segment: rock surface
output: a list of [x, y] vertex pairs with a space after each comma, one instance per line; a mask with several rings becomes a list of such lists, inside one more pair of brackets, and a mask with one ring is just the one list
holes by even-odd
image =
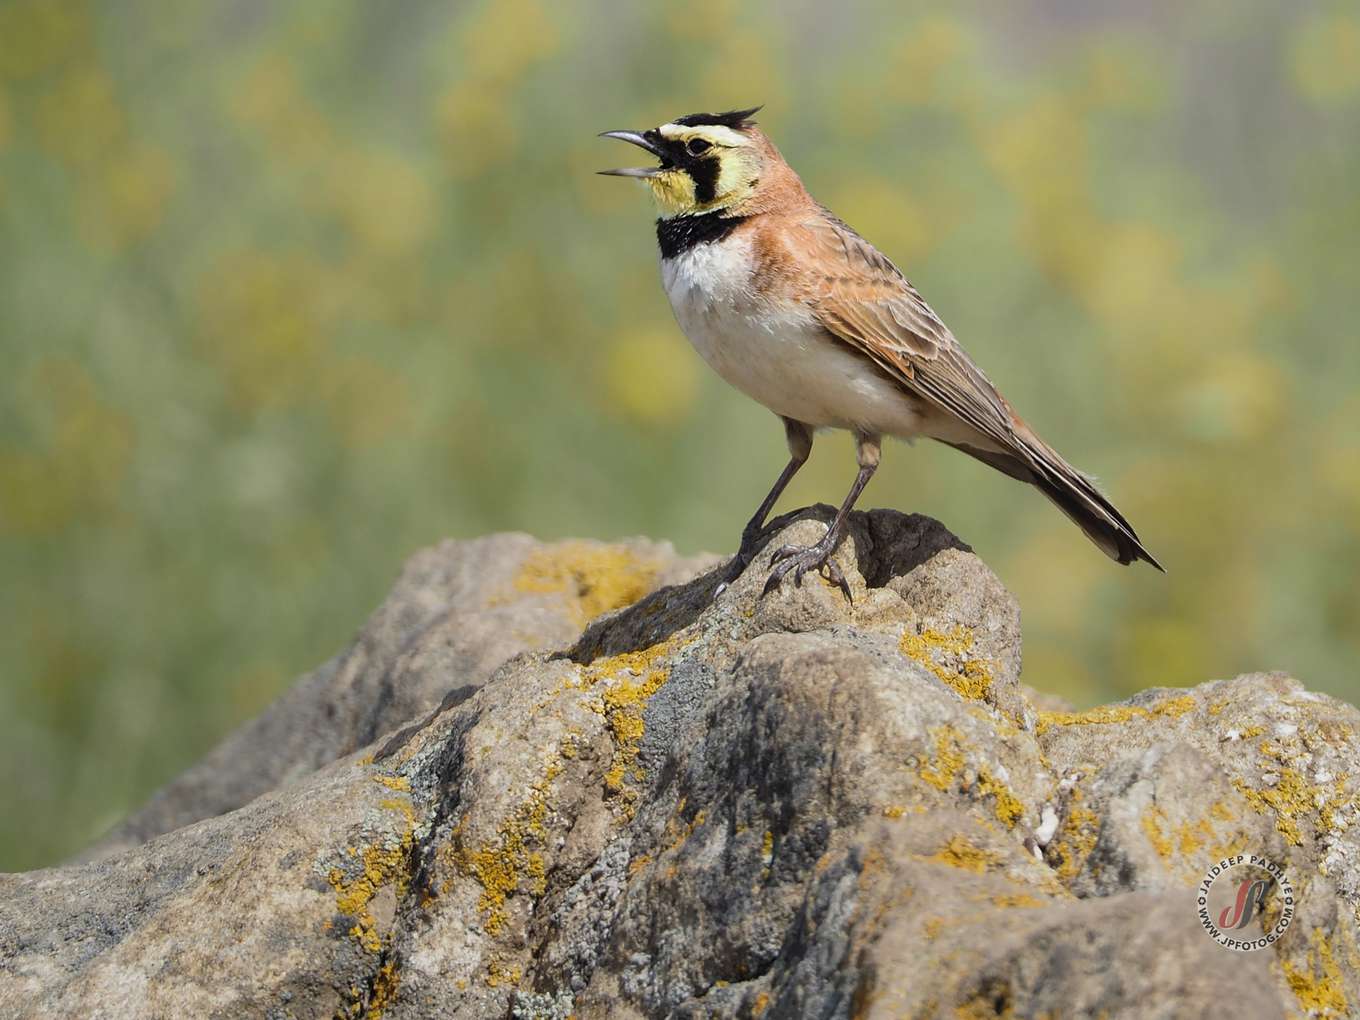
[[[878, 511], [857, 515], [839, 555], [855, 604], [815, 578], [760, 600], [763, 560], [714, 600], [717, 572], [652, 543], [543, 545], [520, 535], [446, 544], [417, 556], [351, 649], [316, 672], [121, 827], [84, 864], [0, 878], [0, 1016], [9, 1017], [1070, 1017], [1346, 1017], [1360, 1013], [1360, 712], [1277, 674], [1254, 674], [1183, 690], [1148, 690], [1127, 702], [1076, 714], [1036, 702], [1020, 684], [1020, 612], [1001, 584], [963, 544], [930, 519]], [[1274, 946], [1250, 954], [1224, 950], [1199, 928], [1194, 888], [1211, 864], [1231, 853], [1258, 853], [1284, 865], [1296, 897], [1294, 923]], [[822, 506], [781, 522], [772, 543], [815, 540], [830, 517]]]

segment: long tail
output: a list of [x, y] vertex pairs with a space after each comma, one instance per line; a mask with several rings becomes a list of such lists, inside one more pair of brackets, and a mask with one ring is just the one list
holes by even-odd
[[1164, 568], [1143, 545], [1129, 522], [1097, 488], [1092, 481], [1065, 461], [1059, 454], [1036, 436], [1021, 433], [1016, 436], [1019, 448], [1016, 452], [994, 452], [959, 443], [947, 443], [1013, 478], [1033, 485], [1042, 492], [1104, 552], [1119, 563], [1127, 565], [1142, 559], [1164, 573]]

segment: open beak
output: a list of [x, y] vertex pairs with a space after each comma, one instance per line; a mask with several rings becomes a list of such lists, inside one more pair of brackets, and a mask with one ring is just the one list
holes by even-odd
[[[617, 130], [600, 133], [599, 137], [616, 138], [638, 146], [664, 162], [663, 151], [640, 132], [626, 130]], [[635, 178], [648, 178], [657, 176], [664, 167], [644, 167], [642, 168], [620, 168], [597, 171], [599, 174]]]

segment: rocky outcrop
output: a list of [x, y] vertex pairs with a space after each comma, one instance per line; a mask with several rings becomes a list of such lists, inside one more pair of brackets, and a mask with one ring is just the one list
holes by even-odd
[[670, 544], [636, 540], [616, 544], [574, 540], [546, 546], [523, 534], [503, 534], [465, 542], [448, 541], [412, 556], [388, 597], [347, 650], [298, 680], [268, 711], [239, 730], [101, 840], [87, 855], [94, 858], [129, 848], [190, 823], [238, 808], [282, 783], [293, 781], [369, 744], [383, 734], [442, 704], [452, 707], [485, 682], [495, 668], [520, 652], [568, 646], [592, 617], [632, 603], [659, 586], [687, 579], [716, 562], [716, 557], [677, 558]]
[[[1004, 587], [966, 547], [932, 520], [879, 511], [857, 515], [838, 557], [856, 600], [813, 578], [760, 600], [762, 561], [716, 598], [712, 561], [680, 561], [663, 545], [541, 544], [516, 536], [447, 544], [418, 556], [351, 650], [313, 675], [125, 825], [85, 864], [0, 878], [0, 1015], [108, 1017], [1212, 1017], [1352, 1016], [1360, 1009], [1360, 859], [1356, 834], [1360, 712], [1277, 674], [1254, 674], [1183, 690], [1149, 690], [1125, 703], [1079, 713], [1044, 707], [1020, 685], [1020, 614]], [[1217, 860], [1252, 852], [1284, 865], [1295, 895], [1293, 924], [1271, 947], [1247, 954], [1223, 949], [1200, 928], [1194, 887]], [[818, 507], [781, 523], [772, 543], [819, 537], [830, 512]]]

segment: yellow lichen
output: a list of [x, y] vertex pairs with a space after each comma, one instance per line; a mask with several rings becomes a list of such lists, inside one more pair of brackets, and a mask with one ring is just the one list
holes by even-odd
[[522, 972], [520, 966], [507, 966], [494, 959], [488, 965], [486, 979], [486, 984], [493, 988], [516, 985], [521, 980]]
[[526, 557], [513, 581], [515, 590], [531, 593], [564, 593], [571, 599], [570, 610], [576, 622], [583, 624], [605, 612], [633, 604], [654, 588], [660, 565], [655, 559], [641, 557], [623, 546], [600, 546], [582, 542], [568, 542], [536, 550]]
[[993, 680], [990, 671], [992, 664], [987, 660], [967, 656], [975, 641], [972, 629], [959, 625], [947, 634], [927, 626], [918, 634], [907, 628], [901, 637], [899, 647], [903, 654], [921, 665], [965, 698], [972, 700], [984, 700], [991, 692]]
[[918, 772], [921, 779], [942, 792], [953, 788], [956, 778], [964, 767], [964, 759], [960, 744], [960, 736], [956, 730], [948, 726], [942, 726], [931, 731], [935, 739], [935, 752], [930, 763], [921, 767]]
[[1100, 725], [1121, 724], [1137, 719], [1148, 719], [1156, 717], [1178, 718], [1195, 708], [1195, 701], [1192, 695], [1182, 695], [1165, 699], [1149, 708], [1132, 705], [1117, 705], [1103, 706], [1080, 712], [1060, 712], [1046, 711], [1038, 713], [1037, 733], [1041, 734], [1055, 726], [1082, 725]]
[[1291, 845], [1301, 845], [1304, 838], [1299, 822], [1315, 814], [1317, 827], [1325, 831], [1333, 828], [1335, 812], [1345, 807], [1348, 800], [1345, 792], [1346, 774], [1337, 775], [1327, 787], [1309, 782], [1298, 770], [1287, 763], [1293, 758], [1288, 750], [1263, 741], [1257, 746], [1260, 753], [1271, 760], [1268, 769], [1278, 777], [1272, 785], [1263, 783], [1259, 790], [1236, 778], [1234, 784], [1258, 814], [1269, 812], [1274, 815], [1276, 828]]
[[991, 853], [976, 846], [963, 837], [956, 835], [951, 838], [947, 844], [935, 853], [919, 858], [940, 863], [979, 874], [986, 872], [990, 866], [998, 863], [998, 859]]
[[[698, 811], [688, 823], [683, 820], [682, 813], [686, 802], [682, 797], [668, 821], [662, 838], [671, 841], [662, 852], [662, 856], [677, 850], [683, 846], [698, 828], [704, 824], [707, 814], [702, 810]], [[669, 865], [664, 872], [666, 879], [675, 878], [677, 871], [674, 865]]]
[[375, 975], [365, 1020], [380, 1020], [387, 1006], [395, 1000], [400, 979], [396, 961], [390, 960], [381, 965]]
[[1220, 801], [1210, 805], [1209, 815], [1194, 822], [1186, 821], [1172, 824], [1160, 807], [1154, 804], [1149, 806], [1140, 817], [1140, 825], [1151, 844], [1163, 861], [1178, 862], [1198, 874], [1201, 866], [1187, 859], [1203, 851], [1203, 859], [1215, 861], [1239, 852], [1246, 846], [1246, 836], [1241, 833], [1221, 841], [1212, 821], [1233, 822], [1232, 815]]
[[1078, 876], [1086, 859], [1094, 848], [1099, 835], [1100, 819], [1095, 813], [1081, 804], [1083, 797], [1080, 787], [1073, 787], [1059, 828], [1047, 850], [1049, 854], [1057, 858], [1057, 875], [1060, 880], [1068, 881]]
[[1151, 805], [1143, 813], [1140, 820], [1141, 827], [1149, 841], [1162, 859], [1168, 860], [1172, 857], [1174, 850], [1171, 840], [1165, 833], [1163, 826], [1166, 821], [1164, 812], [1155, 805]]
[[628, 869], [628, 873], [630, 878], [634, 876], [645, 868], [650, 863], [652, 858], [649, 855], [643, 854], [629, 862]]
[[601, 688], [600, 701], [596, 710], [606, 718], [614, 743], [614, 756], [604, 778], [607, 791], [624, 795], [627, 813], [631, 814], [635, 793], [628, 781], [645, 779], [638, 760], [645, 731], [644, 712], [649, 701], [669, 679], [670, 668], [659, 664], [672, 656], [693, 638], [674, 636], [649, 647], [597, 659], [582, 667], [579, 681], [566, 685], [584, 690]]
[[773, 854], [774, 838], [772, 830], [765, 830], [762, 840], [761, 856], [763, 861], [768, 864], [772, 860]]
[[537, 897], [546, 890], [546, 862], [539, 850], [530, 849], [530, 845], [545, 839], [550, 785], [560, 772], [560, 766], [551, 755], [544, 763], [541, 774], [530, 786], [514, 809], [498, 828], [496, 838], [471, 847], [464, 844], [462, 834], [465, 819], [455, 827], [450, 847], [443, 853], [462, 873], [475, 878], [483, 889], [478, 906], [485, 916], [485, 927], [489, 934], [498, 935], [508, 920], [507, 899], [525, 883], [527, 892]]
[[761, 991], [755, 998], [752, 1005], [752, 1017], [760, 1017], [768, 1007], [771, 998], [767, 992]]
[[983, 767], [979, 766], [977, 770], [978, 775], [977, 788], [983, 796], [990, 796], [994, 798], [994, 811], [997, 817], [1003, 824], [1012, 827], [1020, 820], [1024, 812], [1023, 804], [1015, 794]]
[[1024, 806], [1018, 797], [986, 767], [980, 765], [975, 767], [976, 780], [970, 788], [964, 781], [966, 762], [962, 746], [962, 736], [954, 727], [942, 726], [930, 730], [936, 743], [931, 761], [918, 769], [918, 775], [925, 782], [941, 791], [951, 791], [956, 784], [982, 798], [992, 797], [994, 812], [998, 820], [1010, 827], [1014, 826], [1024, 814]]
[[375, 782], [395, 791], [409, 793], [411, 790], [410, 782], [405, 776], [385, 774], [379, 774], [372, 777]]
[[967, 1001], [956, 1005], [954, 1009], [954, 1020], [1013, 1020], [1015, 1014], [1010, 1004], [1004, 1004], [998, 1009], [997, 1002], [998, 994], [990, 989], [984, 994], [975, 995]]
[[906, 808], [902, 805], [898, 805], [894, 804], [883, 807], [883, 816], [892, 819], [899, 819], [904, 815]]
[[1210, 842], [1215, 836], [1212, 828], [1207, 820], [1202, 819], [1193, 825], [1187, 822], [1183, 822], [1176, 826], [1177, 848], [1182, 856], [1191, 855]]
[[636, 764], [645, 730], [643, 713], [649, 700], [669, 678], [669, 670], [656, 668], [639, 679], [620, 677], [602, 693], [606, 716], [614, 739], [615, 750], [612, 764], [605, 776], [606, 787], [612, 792], [622, 791], [627, 777], [639, 780], [645, 778]]
[[1307, 952], [1301, 965], [1286, 959], [1281, 963], [1286, 979], [1298, 1002], [1309, 1016], [1329, 1018], [1350, 1016], [1348, 1000], [1344, 991], [1341, 970], [1329, 941], [1321, 929], [1315, 927], [1310, 933], [1311, 949]]
[[406, 818], [409, 828], [413, 831], [416, 818], [416, 811], [414, 806], [410, 801], [396, 798], [388, 798], [380, 801], [379, 806], [384, 809], [394, 811], [402, 815]]
[[992, 897], [991, 902], [996, 906], [1002, 908], [1037, 908], [1047, 906], [1046, 902], [1027, 894], [1020, 893], [1016, 894], [999, 894]]
[[376, 922], [368, 907], [383, 886], [395, 885], [398, 901], [405, 895], [409, 886], [409, 864], [414, 835], [414, 828], [409, 815], [406, 830], [395, 845], [379, 842], [360, 850], [350, 847], [348, 853], [360, 861], [360, 871], [356, 877], [347, 880], [345, 870], [338, 867], [330, 869], [327, 878], [336, 895], [337, 912], [354, 918], [348, 933], [368, 951], [378, 953], [382, 948], [382, 939], [376, 928]]

